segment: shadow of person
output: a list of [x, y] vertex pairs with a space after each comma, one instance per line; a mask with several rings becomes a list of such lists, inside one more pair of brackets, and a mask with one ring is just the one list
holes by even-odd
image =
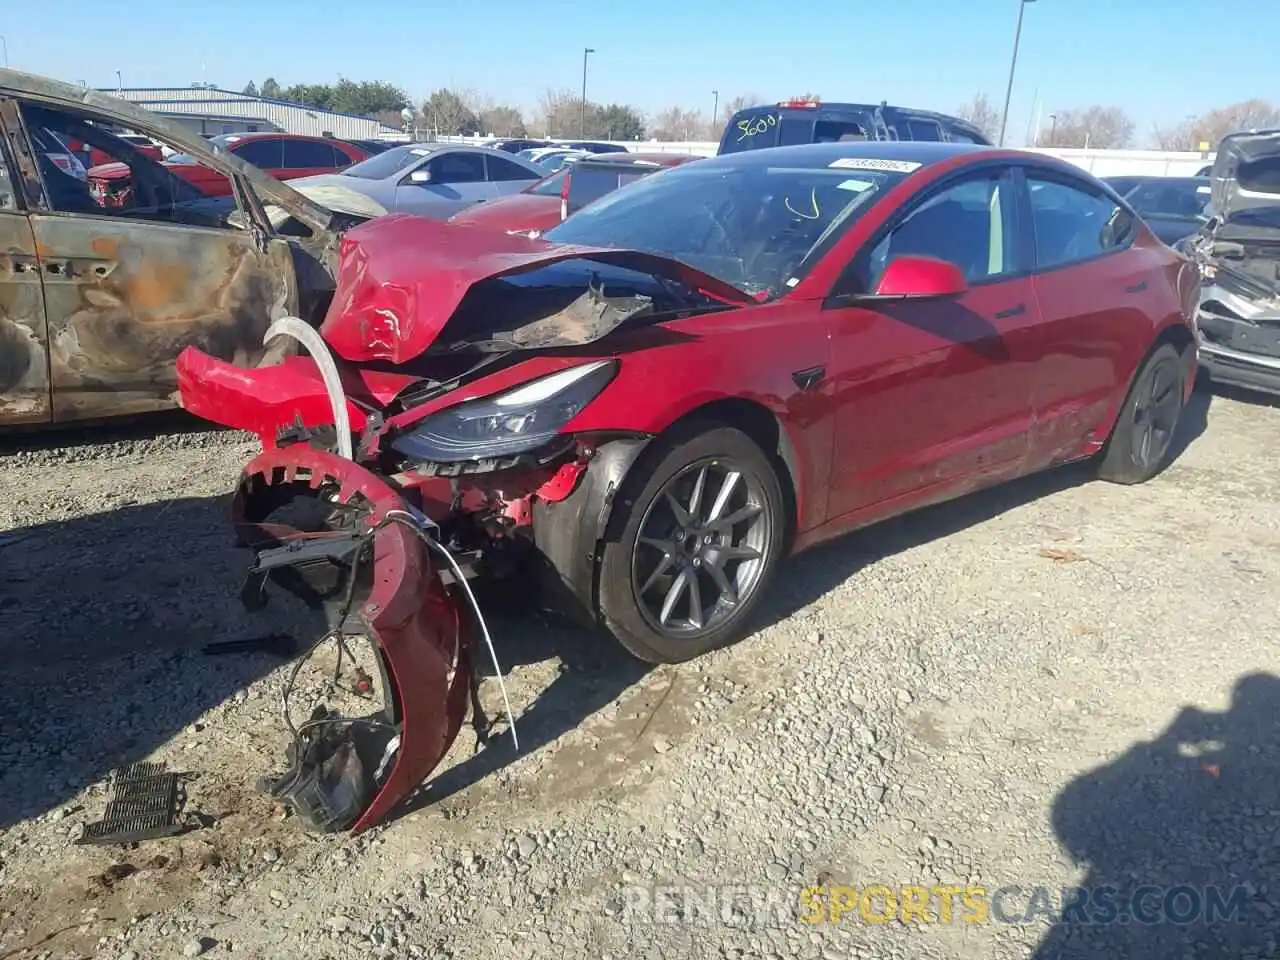
[[1219, 714], [1186, 707], [1155, 740], [1134, 745], [1117, 761], [1078, 777], [1057, 798], [1051, 811], [1055, 832], [1074, 860], [1089, 869], [1080, 889], [1064, 896], [1063, 911], [1034, 954], [1036, 960], [1107, 957], [1147, 960], [1274, 957], [1280, 919], [1280, 677], [1255, 673], [1237, 681], [1229, 709]]

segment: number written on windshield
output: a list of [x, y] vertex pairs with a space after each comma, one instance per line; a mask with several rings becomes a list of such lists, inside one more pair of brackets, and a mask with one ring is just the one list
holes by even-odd
[[735, 142], [740, 142], [768, 131], [776, 126], [778, 122], [778, 114], [767, 114], [748, 118], [738, 121], [736, 125], [740, 134]]

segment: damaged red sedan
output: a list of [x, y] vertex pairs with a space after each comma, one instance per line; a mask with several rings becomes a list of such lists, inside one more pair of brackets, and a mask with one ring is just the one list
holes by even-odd
[[[391, 699], [378, 741], [348, 773], [368, 800], [358, 815], [327, 821], [368, 826], [433, 769], [464, 717], [473, 635], [487, 636], [467, 582], [472, 576], [537, 578], [553, 605], [607, 631], [640, 659], [679, 662], [742, 637], [783, 556], [873, 521], [1071, 460], [1095, 459], [1099, 477], [1122, 483], [1144, 482], [1164, 466], [1197, 362], [1190, 322], [1199, 291], [1195, 267], [1159, 242], [1121, 200], [1081, 170], [1040, 155], [943, 143], [845, 142], [750, 151], [688, 164], [604, 197], [537, 240], [394, 214], [351, 228], [342, 239], [334, 297], [320, 330], [285, 322], [306, 352], [276, 365], [246, 370], [189, 348], [178, 360], [183, 404], [197, 415], [259, 434], [265, 450], [246, 467], [235, 501], [238, 529], [255, 552], [248, 598], [258, 603], [269, 580], [328, 607], [334, 631], [369, 635], [381, 648]], [[282, 521], [277, 511], [298, 498], [314, 507], [311, 522]], [[315, 759], [354, 755], [351, 740], [338, 737]], [[371, 773], [380, 750], [396, 754]]]

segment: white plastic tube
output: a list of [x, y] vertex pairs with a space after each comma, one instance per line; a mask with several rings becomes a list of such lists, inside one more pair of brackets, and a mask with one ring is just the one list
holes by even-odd
[[317, 330], [296, 316], [283, 316], [274, 321], [265, 333], [263, 342], [264, 346], [280, 336], [289, 336], [301, 343], [316, 363], [321, 375], [332, 409], [337, 436], [338, 454], [351, 461], [353, 456], [349, 413], [337, 366], [327, 346]]

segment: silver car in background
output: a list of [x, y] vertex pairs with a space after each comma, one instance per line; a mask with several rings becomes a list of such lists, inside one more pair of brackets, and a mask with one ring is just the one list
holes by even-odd
[[478, 146], [427, 142], [407, 144], [389, 149], [338, 172], [292, 180], [290, 184], [305, 194], [324, 195], [326, 188], [339, 187], [362, 194], [389, 212], [406, 212], [443, 220], [473, 204], [518, 192], [546, 175], [546, 171], [534, 164], [510, 153]]

